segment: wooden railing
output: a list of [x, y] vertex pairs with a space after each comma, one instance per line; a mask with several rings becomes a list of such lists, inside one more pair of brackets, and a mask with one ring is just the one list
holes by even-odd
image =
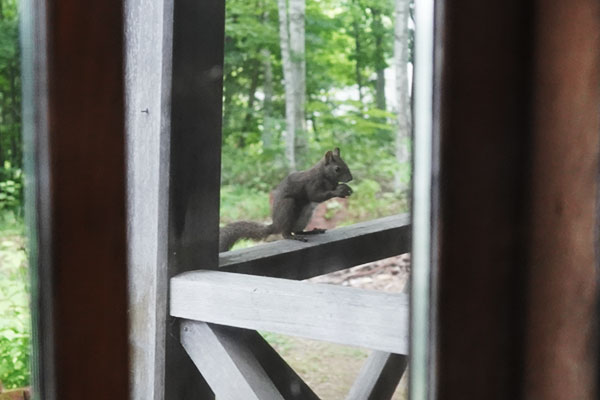
[[171, 278], [170, 315], [182, 319], [181, 342], [195, 364], [219, 399], [319, 399], [316, 395], [255, 330], [267, 331], [369, 348], [373, 350], [346, 399], [385, 399], [391, 397], [407, 365], [408, 341], [408, 296], [404, 293], [392, 294], [353, 288], [305, 282], [301, 280], [407, 252], [411, 246], [409, 218], [403, 215], [383, 218], [333, 230], [310, 238], [308, 243], [284, 240], [220, 254], [218, 270], [199, 270], [184, 273]]

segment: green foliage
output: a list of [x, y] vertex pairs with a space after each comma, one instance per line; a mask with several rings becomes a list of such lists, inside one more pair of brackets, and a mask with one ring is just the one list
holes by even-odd
[[23, 242], [23, 223], [22, 219], [23, 201], [23, 190], [21, 120], [21, 86], [20, 53], [18, 34], [17, 0], [0, 0], [0, 380], [6, 388], [28, 386], [30, 379], [30, 346], [31, 326], [29, 306], [29, 295], [30, 291], [26, 265], [27, 256]]
[[[20, 63], [20, 51], [18, 37], [17, 1], [13, 0], [0, 0], [0, 165], [4, 165], [7, 160], [13, 166], [22, 166], [21, 114], [21, 86]], [[0, 176], [0, 180], [4, 177]]]
[[270, 332], [259, 332], [262, 337], [271, 345], [275, 347], [280, 353], [284, 354], [290, 351], [294, 346], [294, 341], [287, 336]]
[[22, 387], [30, 384], [30, 351], [31, 323], [29, 303], [30, 288], [27, 271], [27, 257], [22, 235], [23, 227], [21, 220], [15, 221], [12, 216], [7, 216], [0, 212], [1, 220], [8, 223], [0, 225], [0, 381], [8, 388]]
[[0, 238], [7, 236], [14, 236], [25, 237], [25, 231], [23, 219], [20, 215], [14, 212], [5, 210], [0, 212]]
[[350, 213], [350, 218], [343, 224], [349, 224], [355, 222], [382, 217], [408, 211], [408, 200], [405, 195], [383, 190], [381, 186], [377, 181], [370, 179], [365, 179], [353, 185], [354, 191], [353, 195], [348, 198], [348, 209]]
[[20, 54], [18, 38], [18, 21], [17, 2], [13, 0], [0, 0], [0, 212], [4, 215], [6, 211], [22, 216], [23, 189], [22, 156], [21, 121], [21, 89], [20, 66]]
[[270, 213], [269, 200], [269, 193], [260, 191], [255, 189], [240, 185], [227, 185], [221, 187], [221, 222], [224, 224], [239, 220], [254, 220], [259, 221], [268, 218]]
[[[410, 175], [410, 165], [398, 165], [395, 156], [396, 125], [394, 113], [376, 108], [376, 71], [392, 64], [394, 3], [390, 0], [307, 0], [305, 21], [306, 37], [306, 79], [307, 101], [305, 105], [307, 124], [305, 147], [297, 149], [296, 158], [299, 169], [307, 168], [319, 160], [327, 150], [339, 146], [356, 179], [351, 184], [355, 191], [349, 202], [350, 221], [356, 221], [405, 211], [409, 208], [406, 194], [394, 194], [394, 177], [399, 172], [407, 180]], [[282, 134], [285, 130], [285, 101], [280, 50], [277, 2], [260, 0], [231, 0], [227, 2], [223, 115], [222, 186], [221, 218], [223, 224], [239, 218], [265, 220], [269, 215], [269, 193], [287, 174]], [[266, 62], [272, 67], [272, 82], [267, 82]]]
[[19, 215], [22, 215], [23, 203], [23, 173], [21, 169], [12, 167], [9, 161], [5, 161], [3, 166], [0, 169], [0, 211], [10, 211]]

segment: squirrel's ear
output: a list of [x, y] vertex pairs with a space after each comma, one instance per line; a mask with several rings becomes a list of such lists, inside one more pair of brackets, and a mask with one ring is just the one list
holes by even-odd
[[340, 156], [340, 149], [336, 147], [333, 152], [334, 155], [338, 157]]
[[325, 161], [326, 165], [330, 163], [332, 161], [333, 155], [331, 151], [327, 151], [327, 153], [325, 155]]

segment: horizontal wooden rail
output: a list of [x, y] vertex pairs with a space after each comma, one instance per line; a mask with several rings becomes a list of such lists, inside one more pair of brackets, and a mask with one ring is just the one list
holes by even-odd
[[171, 315], [181, 318], [237, 327], [274, 332], [333, 342], [401, 354], [407, 354], [408, 342], [408, 298], [406, 294], [392, 294], [353, 288], [224, 272], [202, 270], [183, 273], [171, 279]]
[[381, 259], [409, 252], [411, 241], [411, 230], [409, 215], [395, 215], [335, 229], [319, 235], [311, 235], [306, 242], [283, 240], [259, 245], [249, 248], [221, 253], [219, 257], [219, 266], [221, 271], [234, 272], [246, 274], [301, 280]]

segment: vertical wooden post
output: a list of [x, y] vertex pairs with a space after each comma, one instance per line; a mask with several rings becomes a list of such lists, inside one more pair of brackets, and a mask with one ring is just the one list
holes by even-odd
[[592, 0], [537, 0], [536, 4], [534, 104], [532, 151], [533, 151], [531, 189], [530, 263], [528, 290], [526, 393], [525, 399], [598, 399], [594, 370], [597, 366], [598, 347], [594, 329], [598, 316], [596, 307], [598, 284], [598, 270], [599, 222], [597, 213], [600, 163], [600, 3]]
[[531, 3], [517, 0], [485, 3], [474, 0], [459, 3], [444, 2], [443, 34], [439, 35], [444, 52], [439, 79], [440, 89], [439, 140], [440, 180], [434, 190], [439, 193], [439, 214], [433, 218], [438, 236], [439, 248], [432, 250], [439, 260], [438, 323], [437, 392], [440, 399], [519, 399], [522, 383], [522, 368], [525, 264], [526, 258], [527, 192], [530, 150], [531, 48]]
[[[169, 198], [168, 277], [190, 270], [199, 269], [214, 269], [218, 267], [218, 248], [220, 177], [220, 159], [222, 104], [222, 80], [223, 70], [225, 9], [223, 0], [174, 0], [173, 19], [173, 44], [171, 102], [171, 125]], [[175, 318], [169, 318], [167, 322], [166, 343], [165, 399], [170, 400], [209, 398], [210, 390], [179, 342], [179, 324]]]
[[127, 289], [123, 59], [123, 3], [117, 0], [88, 3], [73, 1], [24, 1], [22, 12], [25, 122], [26, 142], [32, 259], [35, 357], [35, 389], [40, 399], [105, 399], [109, 390], [112, 399], [128, 399]]
[[600, 83], [600, 10], [597, 2], [586, 0], [478, 2], [470, 0], [458, 3], [446, 1], [443, 7], [443, 34], [438, 36], [443, 53], [440, 75], [436, 76], [440, 104], [438, 149], [441, 180], [433, 187], [440, 213], [432, 217], [440, 246], [432, 250], [438, 259], [437, 344], [437, 399], [541, 399], [595, 399], [594, 375], [597, 359], [593, 331], [597, 282], [598, 175]]
[[128, 0], [125, 4], [126, 58], [125, 79], [127, 100], [126, 104], [128, 209], [129, 308], [130, 323], [131, 385], [131, 398], [135, 400], [162, 400], [164, 396], [165, 364], [165, 351], [164, 344], [166, 332], [168, 279], [167, 272], [168, 207], [171, 62], [172, 28], [172, 0], [148, 2], [143, 0]]

